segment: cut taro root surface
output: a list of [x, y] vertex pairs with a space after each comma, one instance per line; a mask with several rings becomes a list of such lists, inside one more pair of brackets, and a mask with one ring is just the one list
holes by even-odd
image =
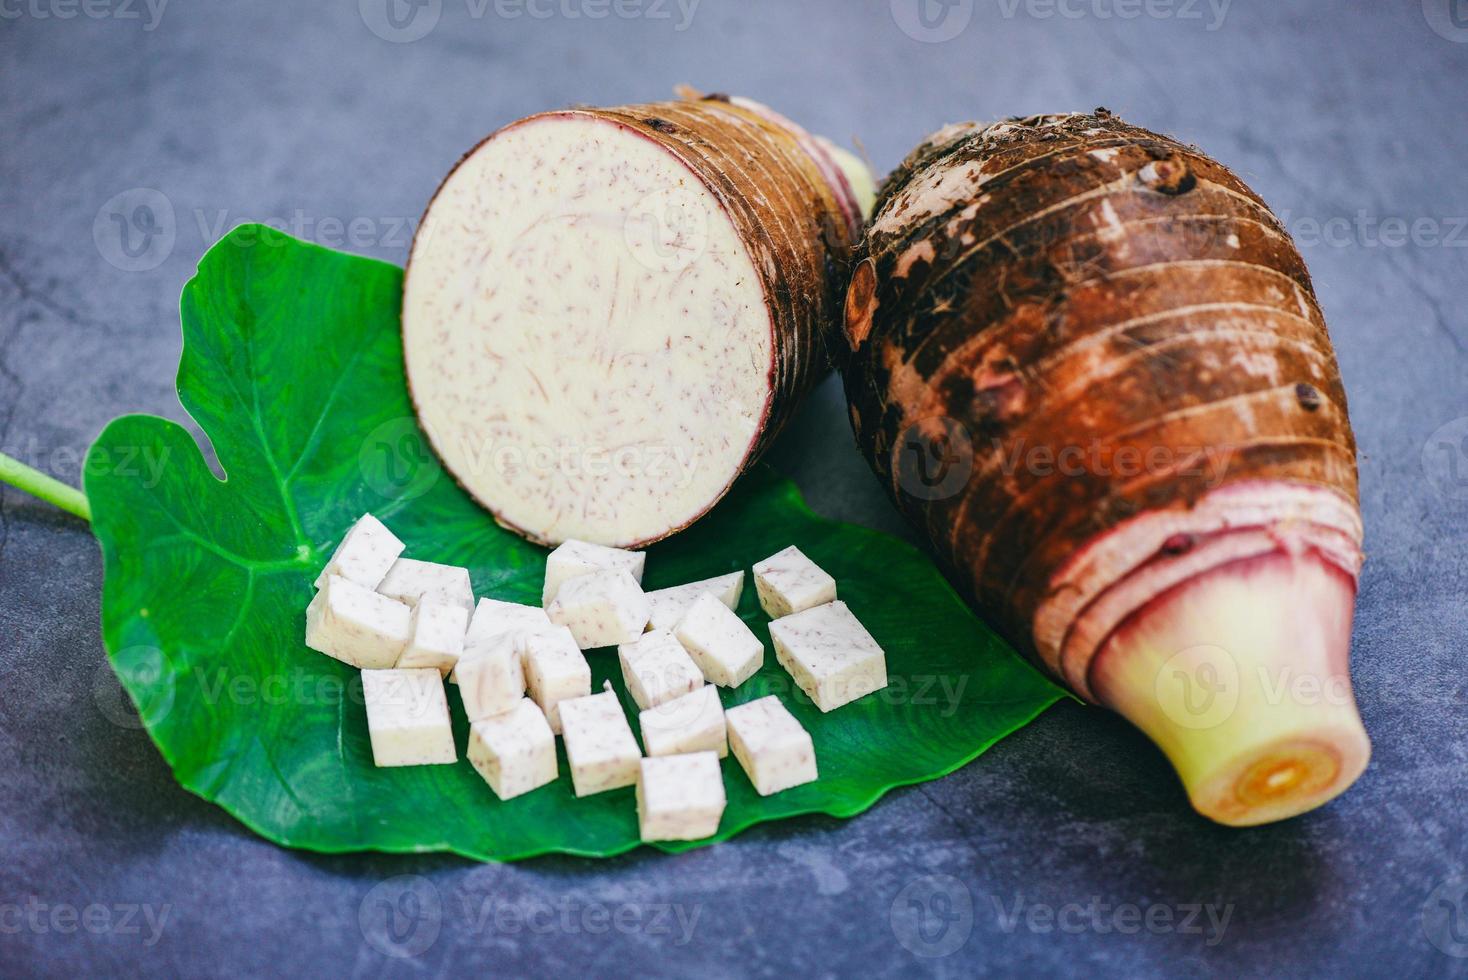
[[1310, 810], [1346, 789], [1366, 767], [1370, 747], [1349, 686], [1348, 652], [1362, 541], [1354, 445], [1341, 378], [1308, 270], [1280, 221], [1238, 176], [1198, 151], [1099, 111], [946, 127], [919, 147], [884, 184], [854, 267], [843, 328], [830, 344], [842, 370], [858, 444], [892, 496], [991, 622], [1078, 695], [1119, 710], [1168, 754], [1199, 812], [1228, 825], [1260, 824]]
[[822, 325], [837, 315], [852, 250], [859, 235], [869, 177], [861, 163], [756, 102], [712, 96], [657, 104], [548, 112], [520, 120], [491, 135], [458, 164], [432, 200], [413, 245], [405, 282], [402, 315], [406, 369], [418, 418], [447, 470], [502, 524], [539, 544], [573, 539], [631, 548], [666, 537], [701, 517], [764, 450], [826, 368]]

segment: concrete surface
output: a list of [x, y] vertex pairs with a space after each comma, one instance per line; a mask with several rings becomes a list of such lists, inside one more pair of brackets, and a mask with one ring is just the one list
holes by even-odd
[[[73, 481], [86, 444], [112, 415], [137, 409], [176, 417], [177, 295], [202, 251], [233, 223], [269, 217], [332, 245], [357, 221], [350, 249], [401, 261], [411, 223], [456, 155], [499, 124], [546, 106], [656, 99], [677, 82], [749, 94], [840, 140], [858, 136], [876, 167], [887, 169], [925, 133], [950, 120], [1101, 106], [1199, 143], [1250, 178], [1300, 238], [1333, 330], [1360, 439], [1369, 553], [1356, 632], [1356, 684], [1376, 757], [1356, 789], [1320, 813], [1260, 830], [1230, 833], [1192, 816], [1160, 755], [1114, 717], [1064, 704], [956, 775], [891, 796], [854, 820], [803, 819], [675, 859], [642, 853], [611, 861], [559, 859], [485, 867], [445, 857], [321, 856], [278, 849], [181, 789], [121, 704], [98, 641], [99, 556], [84, 524], [11, 490], [0, 494], [0, 969], [15, 975], [516, 975], [1110, 974], [1468, 976], [1468, 729], [1464, 650], [1468, 629], [1468, 332], [1459, 301], [1467, 272], [1468, 4], [1460, 0], [953, 0], [918, 20], [912, 0], [766, 2], [643, 0], [407, 0], [322, 3], [94, 0], [0, 0], [0, 450]], [[851, 446], [837, 388], [828, 383], [774, 455], [824, 513], [901, 530]], [[142, 202], [163, 216], [145, 252], [108, 222]]]

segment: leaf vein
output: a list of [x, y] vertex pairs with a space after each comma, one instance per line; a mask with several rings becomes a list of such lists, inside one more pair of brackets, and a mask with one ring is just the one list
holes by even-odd
[[358, 345], [353, 353], [339, 373], [330, 390], [299, 454], [284, 478], [284, 487], [290, 487], [302, 466], [316, 447], [325, 421], [344, 386], [344, 382], [355, 370], [367, 345]]

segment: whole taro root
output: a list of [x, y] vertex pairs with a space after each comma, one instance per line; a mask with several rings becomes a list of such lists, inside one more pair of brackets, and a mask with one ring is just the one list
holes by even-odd
[[1167, 752], [1198, 811], [1225, 824], [1246, 825], [1281, 819], [1318, 806], [1347, 788], [1366, 766], [1370, 748], [1350, 690], [1347, 649], [1362, 552], [1355, 451], [1339, 372], [1306, 266], [1281, 223], [1238, 177], [1200, 152], [1100, 111], [947, 127], [920, 146], [882, 186], [847, 295], [843, 334], [829, 345], [841, 366], [858, 444], [902, 511], [919, 528], [984, 614], [1016, 644], [1081, 697], [1121, 711]]

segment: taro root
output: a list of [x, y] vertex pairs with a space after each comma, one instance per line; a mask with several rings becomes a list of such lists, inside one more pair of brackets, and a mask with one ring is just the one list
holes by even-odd
[[406, 372], [419, 420], [446, 469], [503, 525], [538, 543], [555, 544], [573, 538], [614, 547], [641, 547], [684, 528], [708, 510], [771, 443], [805, 394], [828, 370], [822, 333], [839, 314], [851, 256], [871, 194], [870, 177], [854, 158], [755, 102], [711, 95], [655, 104], [561, 110], [530, 116], [496, 132], [462, 158], [432, 199], [413, 244], [405, 280], [402, 315]]
[[1098, 111], [946, 127], [921, 145], [882, 186], [848, 291], [844, 322], [829, 344], [842, 369], [858, 445], [891, 495], [988, 619], [1077, 695], [1121, 711], [1167, 752], [1198, 811], [1225, 824], [1248, 825], [1284, 818], [1320, 805], [1349, 786], [1366, 766], [1370, 746], [1350, 689], [1347, 648], [1362, 553], [1354, 442], [1337, 364], [1305, 264], [1280, 221], [1240, 178], [1201, 152]]

